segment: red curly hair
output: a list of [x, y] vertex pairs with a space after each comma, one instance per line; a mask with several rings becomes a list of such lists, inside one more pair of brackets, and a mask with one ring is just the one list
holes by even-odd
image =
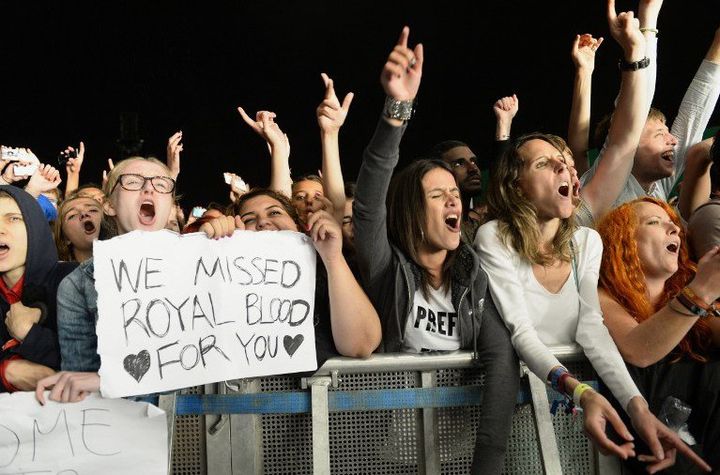
[[[597, 228], [604, 245], [599, 281], [599, 287], [603, 289], [616, 301], [638, 322], [644, 321], [662, 308], [684, 288], [695, 275], [696, 267], [689, 257], [685, 230], [676, 212], [664, 201], [649, 197], [644, 197], [624, 204], [608, 213], [600, 222]], [[678, 270], [666, 281], [662, 295], [654, 305], [647, 300], [645, 279], [638, 253], [636, 239], [636, 233], [638, 222], [635, 205], [642, 202], [652, 203], [664, 209], [670, 218], [679, 228], [680, 245], [678, 261]], [[706, 356], [711, 345], [711, 331], [704, 319], [699, 319], [676, 347], [676, 362], [684, 355], [700, 362], [707, 362]]]

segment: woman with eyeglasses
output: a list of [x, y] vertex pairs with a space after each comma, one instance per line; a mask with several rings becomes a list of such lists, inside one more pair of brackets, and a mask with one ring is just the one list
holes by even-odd
[[[62, 281], [58, 289], [58, 334], [60, 345], [62, 371], [39, 381], [36, 390], [39, 401], [44, 402], [43, 391], [51, 387], [50, 399], [61, 402], [73, 402], [81, 400], [88, 394], [99, 390], [100, 384], [100, 358], [97, 351], [97, 340], [95, 328], [97, 319], [97, 295], [94, 276], [94, 260], [90, 257]], [[175, 180], [171, 178], [171, 172], [165, 164], [153, 158], [131, 157], [117, 164], [110, 173], [103, 190], [106, 196], [103, 207], [106, 217], [113, 221], [118, 234], [124, 234], [135, 230], [156, 231], [166, 228], [175, 200]], [[233, 218], [222, 217], [204, 225], [202, 231], [217, 238], [232, 234], [235, 228]]]

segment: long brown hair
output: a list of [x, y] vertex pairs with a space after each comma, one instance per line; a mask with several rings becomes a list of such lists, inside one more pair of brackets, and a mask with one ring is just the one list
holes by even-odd
[[[449, 166], [443, 161], [434, 159], [423, 159], [415, 161], [403, 169], [393, 178], [387, 198], [387, 227], [389, 240], [420, 267], [421, 287], [423, 292], [426, 296], [430, 289], [430, 272], [420, 265], [419, 250], [427, 232], [426, 213], [426, 200], [422, 184], [423, 177], [429, 172], [437, 168], [445, 169], [452, 177], [452, 172]], [[456, 250], [449, 250], [442, 269], [441, 277], [443, 289], [447, 291], [451, 282], [451, 275], [450, 270], [454, 260]]]
[[[624, 204], [608, 213], [599, 223], [597, 229], [602, 239], [604, 248], [600, 270], [599, 285], [638, 322], [642, 322], [661, 309], [684, 288], [695, 275], [696, 267], [689, 257], [685, 230], [677, 214], [666, 202], [650, 197], [644, 197]], [[670, 218], [679, 228], [680, 245], [678, 261], [678, 269], [665, 283], [662, 295], [654, 305], [646, 297], [646, 281], [637, 249], [636, 232], [639, 223], [635, 205], [644, 202], [656, 204], [665, 210]], [[711, 331], [704, 319], [699, 319], [677, 346], [679, 352], [697, 361], [706, 362], [711, 340]]]
[[541, 237], [538, 222], [537, 209], [522, 192], [519, 183], [524, 164], [519, 149], [530, 140], [542, 140], [553, 146], [562, 154], [564, 149], [553, 136], [541, 133], [531, 133], [518, 138], [503, 155], [494, 169], [493, 178], [490, 182], [487, 199], [490, 219], [498, 219], [498, 228], [501, 240], [507, 246], [513, 249], [531, 263], [546, 265], [552, 264], [557, 259], [568, 262], [573, 258], [571, 246], [572, 237], [576, 229], [574, 214], [569, 218], [562, 219], [558, 231], [550, 244], [551, 248], [548, 252], [543, 252], [540, 245]]

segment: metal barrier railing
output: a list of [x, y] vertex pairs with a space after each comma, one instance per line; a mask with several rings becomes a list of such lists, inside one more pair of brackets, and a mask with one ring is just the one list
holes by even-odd
[[[369, 469], [373, 460], [349, 473], [461, 473], [444, 461], [440, 448], [443, 428], [438, 426], [438, 411], [476, 406], [482, 399], [481, 383], [476, 379], [469, 384], [438, 385], [439, 378], [474, 367], [471, 352], [460, 351], [440, 354], [377, 354], [365, 360], [339, 357], [327, 361], [313, 376], [301, 379], [298, 386], [296, 377], [273, 377], [250, 380], [233, 381], [206, 386], [206, 395], [179, 395], [174, 403], [176, 415], [206, 415], [207, 473], [211, 475], [237, 473], [302, 473], [331, 474], [333, 425], [330, 420], [333, 414], [365, 414], [369, 411], [381, 411], [405, 416], [390, 416], [390, 426], [409, 422], [417, 453], [409, 456], [410, 462], [404, 459], [385, 462], [386, 468]], [[549, 411], [550, 400], [561, 397], [549, 391], [544, 383], [522, 367], [521, 371], [527, 376], [527, 384], [517, 396], [518, 404], [532, 403], [538, 458], [537, 467], [545, 473], [562, 473], [561, 459], [552, 418]], [[288, 445], [296, 443], [295, 439], [312, 440], [311, 455], [302, 446], [297, 452], [297, 467], [269, 467], [284, 454], [275, 451], [272, 458], [263, 452], [270, 451], [265, 440], [272, 437], [263, 421], [292, 414], [302, 418], [297, 425], [311, 425], [309, 437], [305, 426], [300, 437], [288, 431]], [[590, 458], [582, 463], [593, 468], [596, 474], [617, 472], [617, 462], [603, 457], [592, 451], [572, 450]], [[578, 346], [553, 347], [554, 354], [565, 364], [585, 364], [585, 358]], [[375, 383], [374, 374], [406, 375], [411, 384], [386, 389]], [[344, 464], [334, 459], [334, 472], [345, 470]], [[343, 382], [352, 378], [369, 380], [360, 384]], [[291, 457], [285, 457], [285, 462], [294, 463]], [[263, 391], [261, 385], [269, 386], [269, 391]]]

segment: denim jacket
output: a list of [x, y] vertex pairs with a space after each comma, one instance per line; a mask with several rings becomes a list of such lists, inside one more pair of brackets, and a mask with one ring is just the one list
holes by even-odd
[[59, 339], [61, 356], [61, 368], [65, 371], [78, 371], [97, 372], [100, 367], [100, 358], [97, 352], [96, 322], [98, 317], [97, 306], [97, 292], [95, 288], [94, 269], [94, 260], [91, 258], [84, 262], [66, 277], [62, 281], [58, 289], [57, 306], [58, 335]]

